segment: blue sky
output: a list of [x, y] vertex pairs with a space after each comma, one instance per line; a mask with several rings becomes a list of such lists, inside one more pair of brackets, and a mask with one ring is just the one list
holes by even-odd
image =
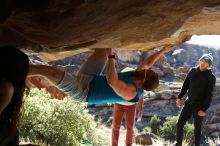
[[203, 46], [212, 47], [218, 49], [220, 49], [220, 35], [198, 35], [200, 36], [196, 35], [193, 35], [190, 41], [187, 41], [187, 43], [194, 44], [202, 45]]

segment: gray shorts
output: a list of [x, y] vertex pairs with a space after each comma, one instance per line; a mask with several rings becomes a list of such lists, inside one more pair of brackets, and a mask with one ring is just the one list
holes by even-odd
[[77, 76], [72, 75], [69, 73], [65, 72], [64, 76], [60, 83], [57, 86], [59, 89], [75, 100], [79, 102], [85, 102], [87, 101], [87, 97], [89, 90], [89, 85], [93, 78], [93, 75], [100, 75], [103, 71], [105, 67], [105, 63], [98, 62], [94, 61], [87, 61], [81, 68], [78, 73]]

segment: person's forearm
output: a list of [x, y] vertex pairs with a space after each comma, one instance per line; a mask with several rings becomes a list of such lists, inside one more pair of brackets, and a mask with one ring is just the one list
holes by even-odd
[[137, 70], [141, 70], [150, 68], [166, 51], [162, 49], [161, 50], [144, 59], [144, 60], [140, 66], [139, 66]]
[[146, 69], [148, 69], [161, 57], [164, 53], [169, 52], [172, 48], [173, 50], [173, 45], [169, 44], [171, 45], [166, 45], [159, 51], [144, 59], [144, 61], [140, 64], [136, 70], [139, 71]]
[[30, 65], [29, 77], [30, 76], [42, 76], [48, 79], [48, 81], [55, 85], [56, 85], [61, 81], [63, 77], [65, 72], [63, 70], [55, 68], [50, 66], [40, 65]]
[[111, 58], [109, 58], [107, 64], [107, 73], [106, 77], [108, 82], [110, 85], [114, 84], [114, 81], [115, 83], [118, 79], [117, 70], [116, 72], [115, 63], [115, 59]]
[[182, 87], [180, 92], [177, 97], [178, 99], [182, 99], [184, 95], [185, 95], [188, 89], [184, 84], [183, 87]]
[[179, 93], [177, 98], [180, 99], [182, 99], [184, 95], [185, 95], [188, 90], [188, 83], [186, 83], [186, 79], [181, 89], [180, 93]]
[[137, 105], [138, 107], [138, 111], [142, 111], [143, 105], [143, 95], [139, 100]]
[[118, 96], [122, 97], [125, 101], [131, 100], [135, 97], [137, 93], [136, 94], [136, 89], [134, 85], [132, 84], [128, 84], [123, 81], [121, 81], [118, 77], [118, 75], [115, 66], [115, 56], [111, 49], [109, 49], [108, 59], [106, 71], [107, 71], [106, 78], [108, 82], [108, 84], [114, 91]]

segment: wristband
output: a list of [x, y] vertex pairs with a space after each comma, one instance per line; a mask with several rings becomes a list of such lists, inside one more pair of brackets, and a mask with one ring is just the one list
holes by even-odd
[[109, 55], [108, 58], [111, 59], [115, 59], [115, 55]]

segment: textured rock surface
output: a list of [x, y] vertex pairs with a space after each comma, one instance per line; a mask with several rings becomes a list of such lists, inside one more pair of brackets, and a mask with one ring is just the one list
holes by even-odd
[[220, 8], [220, 0], [203, 0], [199, 1], [191, 0], [183, 0], [179, 1], [173, 0], [168, 1], [160, 0], [140, 0], [136, 1], [130, 0], [122, 0], [118, 1], [106, 0], [67, 0], [63, 1], [57, 0], [6, 0], [0, 2], [0, 44], [13, 44], [25, 46], [26, 49], [30, 48], [42, 52], [41, 56], [46, 60], [53, 60], [61, 57], [79, 53], [83, 51], [87, 51], [87, 48], [104, 48], [108, 47], [124, 49], [146, 50], [169, 43], [173, 44], [177, 44], [183, 41], [190, 36], [194, 34], [220, 34]]
[[158, 138], [155, 134], [151, 133], [139, 133], [139, 134], [135, 136], [135, 142], [136, 144], [147, 145], [152, 145], [153, 144], [153, 140], [159, 139]]

